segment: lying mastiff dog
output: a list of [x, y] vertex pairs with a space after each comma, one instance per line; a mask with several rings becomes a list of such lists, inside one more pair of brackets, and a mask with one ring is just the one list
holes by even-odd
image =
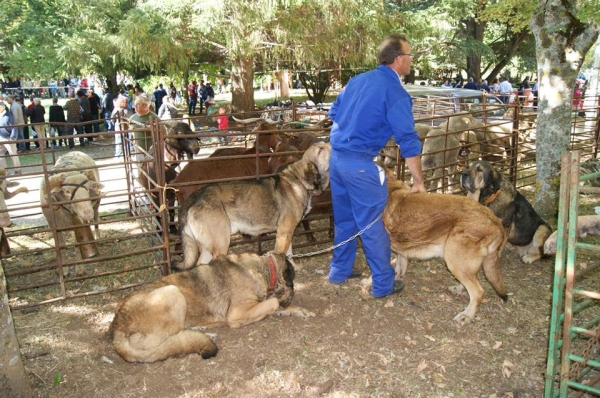
[[271, 314], [286, 316], [310, 317], [315, 315], [301, 308], [290, 306], [294, 293], [294, 268], [284, 254], [268, 253], [264, 256], [246, 253], [217, 257], [209, 265], [200, 265], [190, 270], [169, 275], [144, 286], [121, 301], [118, 305], [110, 330], [114, 350], [127, 362], [153, 362], [195, 353], [207, 358], [215, 356], [219, 350], [211, 338], [201, 331], [191, 328], [228, 325], [234, 329], [260, 320]]

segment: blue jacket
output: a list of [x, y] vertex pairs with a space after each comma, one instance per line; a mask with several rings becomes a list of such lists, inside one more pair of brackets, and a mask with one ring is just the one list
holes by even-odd
[[350, 80], [345, 88], [338, 96], [329, 112], [329, 116], [333, 121], [330, 139], [333, 150], [355, 152], [369, 155], [375, 157], [393, 135], [402, 152], [404, 158], [416, 156], [421, 153], [421, 143], [418, 135], [414, 128], [414, 119], [412, 113], [412, 99], [402, 86], [399, 77], [392, 68], [381, 65], [375, 69], [356, 76]]
[[0, 136], [6, 139], [16, 139], [16, 130], [12, 127], [5, 127], [8, 126], [14, 126], [14, 120], [11, 112], [7, 110], [4, 115], [0, 116]]

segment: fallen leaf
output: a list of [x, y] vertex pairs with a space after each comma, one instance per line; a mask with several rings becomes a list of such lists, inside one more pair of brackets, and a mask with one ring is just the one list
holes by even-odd
[[502, 346], [502, 342], [500, 341], [496, 341], [493, 347], [493, 349], [497, 350], [498, 349]]
[[581, 269], [586, 269], [588, 266], [588, 264], [584, 262], [582, 263], [579, 264], [579, 265]]
[[428, 365], [425, 360], [422, 360], [418, 366], [417, 367], [417, 373], [421, 373], [425, 369], [429, 366]]
[[385, 308], [389, 308], [394, 307], [394, 302], [392, 300], [388, 300], [390, 301], [387, 301], [384, 305]]
[[504, 377], [509, 378], [511, 377], [512, 371], [510, 368], [511, 368], [514, 366], [509, 360], [505, 359], [502, 366], [502, 372]]
[[428, 339], [433, 342], [434, 342], [436, 341], [434, 337], [433, 339], [433, 337], [428, 335], [424, 335], [424, 337]]
[[434, 381], [439, 384], [440, 382], [441, 384], [444, 380], [445, 379], [443, 375], [439, 373], [434, 373], [433, 376], [432, 375]]
[[490, 344], [486, 341], [479, 341], [479, 344], [484, 347], [488, 347], [489, 345]]

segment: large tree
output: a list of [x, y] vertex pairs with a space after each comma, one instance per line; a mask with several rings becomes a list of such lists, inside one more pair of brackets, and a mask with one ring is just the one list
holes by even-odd
[[557, 208], [560, 182], [559, 173], [561, 156], [568, 151], [571, 130], [572, 98], [575, 81], [585, 56], [599, 36], [598, 8], [592, 9], [592, 1], [579, 2], [574, 0], [540, 0], [531, 19], [530, 26], [536, 38], [539, 85], [539, 91], [537, 129], [537, 163], [535, 208], [543, 216], [554, 216]]

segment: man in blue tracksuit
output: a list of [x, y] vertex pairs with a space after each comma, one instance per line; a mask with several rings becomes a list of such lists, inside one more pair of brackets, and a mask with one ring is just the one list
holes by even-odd
[[[330, 139], [332, 148], [330, 163], [330, 181], [335, 229], [334, 245], [347, 240], [366, 227], [382, 213], [387, 203], [387, 189], [384, 172], [373, 160], [393, 134], [410, 169], [413, 179], [412, 192], [425, 192], [420, 163], [421, 142], [414, 128], [411, 98], [402, 86], [400, 77], [409, 73], [412, 59], [410, 46], [403, 35], [393, 34], [384, 40], [379, 49], [378, 58], [380, 65], [375, 69], [352, 78], [332, 106], [329, 115], [333, 121]], [[402, 291], [401, 281], [394, 282], [395, 273], [390, 263], [391, 252], [389, 236], [380, 218], [361, 235], [364, 253], [371, 271], [373, 284], [371, 294], [375, 299]], [[329, 282], [336, 284], [341, 283], [353, 276], [353, 268], [358, 244], [355, 239], [334, 250], [330, 265]]]

